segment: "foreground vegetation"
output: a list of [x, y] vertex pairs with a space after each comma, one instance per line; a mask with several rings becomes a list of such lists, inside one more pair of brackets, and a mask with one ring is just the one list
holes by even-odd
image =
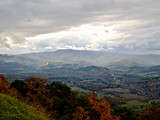
[[4, 94], [0, 94], [0, 120], [49, 120], [43, 116], [40, 112], [35, 112], [36, 109], [32, 107], [20, 102], [16, 99]]
[[[24, 81], [20, 80], [16, 80], [11, 83], [8, 83], [4, 76], [0, 76], [0, 93], [1, 103], [2, 107], [0, 109], [5, 112], [0, 113], [0, 118], [3, 118], [7, 120], [12, 118], [14, 115], [16, 120], [30, 119], [37, 120], [44, 119], [67, 120], [160, 120], [160, 110], [158, 105], [154, 105], [148, 106], [138, 111], [131, 108], [124, 107], [119, 105], [117, 101], [106, 97], [103, 99], [98, 98], [97, 94], [93, 92], [89, 95], [81, 94], [71, 90], [67, 85], [56, 82], [52, 82], [47, 85], [45, 80], [40, 78], [32, 77]], [[47, 116], [47, 118], [36, 115], [40, 112], [44, 112], [42, 116]], [[38, 108], [29, 107], [27, 105], [38, 106]], [[37, 112], [32, 112], [35, 108]]]

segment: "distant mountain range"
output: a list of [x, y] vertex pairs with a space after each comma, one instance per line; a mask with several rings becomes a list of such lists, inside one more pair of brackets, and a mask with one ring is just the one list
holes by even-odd
[[147, 66], [160, 65], [160, 55], [153, 54], [145, 55], [133, 55], [116, 53], [106, 52], [94, 51], [78, 50], [64, 49], [62, 50], [58, 50], [54, 52], [45, 52], [35, 53], [16, 55], [0, 55], [0, 60], [2, 65], [3, 62], [6, 66], [6, 63], [15, 64], [22, 64], [23, 66], [26, 65], [40, 67], [38, 66], [43, 66], [54, 63], [61, 64], [77, 64], [85, 66], [95, 65], [96, 66], [110, 67], [123, 66], [129, 67], [136, 66]]

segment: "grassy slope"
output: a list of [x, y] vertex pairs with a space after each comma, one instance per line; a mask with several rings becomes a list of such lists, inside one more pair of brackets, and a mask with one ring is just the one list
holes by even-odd
[[30, 107], [25, 104], [20, 102], [13, 98], [3, 94], [0, 94], [0, 120], [46, 120], [48, 119], [40, 115], [40, 113], [36, 112], [35, 111], [32, 107]]

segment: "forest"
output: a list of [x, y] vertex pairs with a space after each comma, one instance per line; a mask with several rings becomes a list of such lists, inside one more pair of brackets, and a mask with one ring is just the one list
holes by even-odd
[[[4, 76], [0, 74], [0, 94], [4, 94], [13, 98], [20, 102], [32, 107], [32, 109], [36, 109], [36, 111], [42, 112], [42, 110], [44, 115], [45, 113], [45, 119], [48, 120], [159, 120], [160, 118], [160, 107], [159, 103], [153, 102], [149, 104], [147, 104], [140, 109], [136, 109], [125, 107], [127, 106], [123, 106], [115, 99], [110, 98], [112, 97], [101, 97], [96, 94], [96, 92], [91, 92], [90, 94], [74, 91], [69, 87], [65, 84], [53, 81], [49, 83], [44, 79], [36, 77], [32, 77], [28, 78], [25, 80], [13, 80], [12, 82], [8, 82]], [[23, 113], [17, 113], [19, 112], [13, 114], [10, 119], [15, 120], [20, 120], [25, 119]], [[0, 120], [1, 119], [5, 120], [6, 115], [5, 117], [1, 112], [0, 116]], [[13, 113], [11, 112], [7, 114], [11, 114]], [[36, 120], [36, 118], [33, 118], [33, 120]], [[0, 102], [3, 103], [3, 101]], [[7, 105], [7, 103], [4, 104]]]

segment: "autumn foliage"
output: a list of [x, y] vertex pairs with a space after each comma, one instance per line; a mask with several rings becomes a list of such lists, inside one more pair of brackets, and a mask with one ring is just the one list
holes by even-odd
[[10, 94], [11, 95], [15, 95], [16, 94], [16, 90], [10, 87], [10, 85], [7, 81], [3, 75], [0, 75], [0, 93]]
[[88, 115], [88, 111], [85, 111], [85, 109], [81, 107], [77, 107], [74, 113], [73, 114], [73, 119], [71, 120], [90, 120], [90, 117]]
[[[141, 112], [136, 112], [125, 109], [122, 109], [118, 107], [114, 109], [112, 108], [111, 107], [109, 102], [103, 99], [99, 100], [97, 95], [93, 92], [88, 96], [83, 94], [79, 94], [76, 92], [71, 90], [71, 88], [64, 84], [59, 83], [57, 82], [53, 82], [49, 84], [46, 84], [46, 80], [40, 78], [34, 77], [29, 78], [24, 81], [20, 80], [16, 80], [11, 83], [8, 83], [4, 76], [0, 75], [0, 93], [7, 94], [11, 96], [17, 97], [20, 101], [24, 101], [26, 103], [30, 104], [30, 103], [43, 107], [47, 114], [51, 120], [55, 119], [58, 120], [136, 120], [160, 120], [160, 111], [159, 107], [155, 106], [147, 107]], [[134, 116], [126, 118], [128, 114], [129, 115], [129, 113], [134, 113]]]
[[34, 77], [30, 77], [32, 78], [26, 79], [26, 85], [25, 87], [27, 92], [26, 93], [25, 99], [28, 101], [40, 102], [38, 103], [48, 108], [53, 104], [53, 100], [49, 98], [50, 91], [47, 89], [46, 88], [45, 82], [46, 83], [44, 79]]
[[96, 109], [94, 110], [100, 113], [100, 120], [119, 120], [119, 117], [115, 116], [114, 117], [111, 113], [111, 110], [109, 102], [104, 100], [104, 99], [100, 101], [96, 100], [99, 99], [97, 97], [97, 93], [96, 95], [93, 91], [89, 96], [90, 100], [90, 105], [91, 105], [93, 109]]
[[140, 120], [160, 120], [160, 110], [157, 106], [153, 105], [152, 106], [148, 107], [150, 106], [146, 106], [146, 108], [141, 112], [139, 117], [137, 118]]
[[[97, 93], [96, 95], [93, 91], [89, 96], [89, 101], [90, 101], [89, 103], [92, 110], [88, 111], [85, 111], [85, 109], [81, 107], [77, 107], [75, 113], [72, 115], [74, 116], [73, 120], [119, 120], [119, 117], [115, 116], [114, 117], [111, 113], [111, 109], [109, 104], [110, 103], [104, 100], [98, 101]], [[93, 115], [92, 111], [96, 111], [94, 112], [98, 114], [97, 115]]]
[[10, 86], [6, 80], [4, 76], [0, 75], [0, 93], [8, 93], [10, 89]]

